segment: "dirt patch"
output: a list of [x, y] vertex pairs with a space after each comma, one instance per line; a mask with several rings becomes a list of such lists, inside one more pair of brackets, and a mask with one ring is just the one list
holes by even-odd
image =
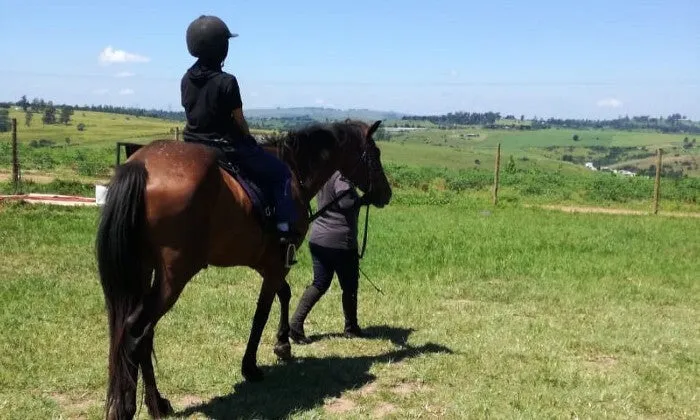
[[[594, 207], [572, 206], [548, 205], [543, 205], [539, 208], [550, 210], [556, 210], [571, 213], [597, 213], [604, 214], [627, 215], [650, 215], [654, 213], [648, 211], [614, 208]], [[671, 212], [659, 211], [658, 215], [666, 216], [685, 217], [695, 217], [700, 218], [700, 213], [680, 212]]]
[[618, 360], [615, 356], [601, 355], [586, 357], [586, 362], [587, 366], [593, 369], [600, 370], [610, 370], [618, 364]]
[[328, 412], [334, 414], [341, 414], [346, 413], [352, 410], [356, 407], [356, 403], [350, 399], [343, 397], [342, 397], [331, 400], [324, 404], [324, 409]]
[[187, 395], [177, 398], [177, 405], [180, 407], [185, 408], [199, 405], [205, 402], [205, 400], [198, 396], [192, 395]]
[[372, 413], [372, 418], [383, 418], [397, 411], [397, 407], [392, 404], [388, 403], [382, 403], [374, 409]]
[[98, 403], [87, 394], [77, 395], [72, 395], [60, 393], [52, 393], [48, 396], [58, 404], [62, 412], [68, 414], [70, 418], [78, 418], [82, 419], [87, 417], [89, 410]]
[[468, 306], [478, 306], [483, 305], [483, 302], [475, 300], [467, 299], [449, 299], [442, 302], [446, 305]]
[[377, 392], [378, 386], [376, 382], [372, 382], [363, 386], [357, 390], [358, 394], [364, 397], [365, 396], [369, 396]]
[[420, 392], [424, 392], [429, 389], [423, 384], [418, 382], [401, 382], [391, 388], [391, 392], [398, 395], [405, 396]]

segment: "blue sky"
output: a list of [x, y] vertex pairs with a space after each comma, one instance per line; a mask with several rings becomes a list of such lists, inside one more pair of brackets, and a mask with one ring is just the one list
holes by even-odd
[[245, 107], [327, 106], [365, 108], [418, 113], [438, 113], [454, 111], [493, 111], [543, 117], [614, 117], [627, 114], [667, 115], [675, 111], [700, 119], [700, 0], [519, 1], [411, 0], [295, 1], [210, 1], [182, 2], [155, 0], [88, 1], [0, 0], [3, 40], [0, 44], [0, 100], [17, 100], [23, 94], [69, 103], [125, 105], [180, 110], [179, 79], [193, 60], [187, 52], [183, 34], [190, 21], [201, 14], [217, 14], [240, 36], [232, 41], [225, 69], [238, 77]]

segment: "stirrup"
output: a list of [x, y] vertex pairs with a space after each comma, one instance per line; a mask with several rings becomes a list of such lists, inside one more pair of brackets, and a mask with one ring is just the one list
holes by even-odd
[[286, 247], [285, 258], [285, 268], [290, 268], [298, 262], [295, 260], [296, 250], [296, 246], [292, 243], [288, 243]]

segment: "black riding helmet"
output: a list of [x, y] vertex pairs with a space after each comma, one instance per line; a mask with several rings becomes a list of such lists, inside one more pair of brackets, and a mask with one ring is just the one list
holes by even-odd
[[205, 60], [222, 61], [226, 58], [228, 51], [228, 40], [233, 37], [237, 37], [238, 34], [231, 33], [228, 27], [220, 18], [213, 16], [202, 15], [188, 25], [186, 36], [186, 40], [189, 53], [193, 56]]

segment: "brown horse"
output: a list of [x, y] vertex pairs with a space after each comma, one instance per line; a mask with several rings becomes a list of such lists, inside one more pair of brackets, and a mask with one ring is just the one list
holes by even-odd
[[[110, 334], [108, 384], [106, 407], [106, 418], [132, 418], [136, 410], [136, 388], [140, 366], [145, 386], [145, 401], [150, 415], [157, 418], [173, 413], [171, 405], [158, 391], [152, 363], [154, 329], [157, 323], [174, 304], [190, 279], [209, 265], [222, 267], [245, 266], [256, 270], [262, 277], [262, 284], [242, 365], [242, 375], [249, 381], [262, 380], [263, 373], [257, 366], [257, 350], [275, 295], [279, 297], [281, 314], [274, 354], [283, 359], [291, 358], [288, 317], [291, 294], [282, 250], [276, 237], [264, 229], [246, 192], [236, 180], [219, 166], [217, 150], [200, 144], [158, 140], [139, 149], [122, 165], [116, 169], [101, 216], [96, 243], [97, 261], [107, 309]], [[379, 150], [372, 137], [381, 121], [369, 125], [359, 121], [346, 121], [326, 125], [314, 125], [292, 132], [264, 147], [281, 159], [291, 168], [294, 199], [300, 216], [294, 228], [305, 235], [309, 225], [310, 202], [317, 192], [337, 169], [362, 189], [371, 204], [381, 208], [390, 202], [392, 192], [381, 163]], [[304, 240], [302, 234], [296, 246]]]

